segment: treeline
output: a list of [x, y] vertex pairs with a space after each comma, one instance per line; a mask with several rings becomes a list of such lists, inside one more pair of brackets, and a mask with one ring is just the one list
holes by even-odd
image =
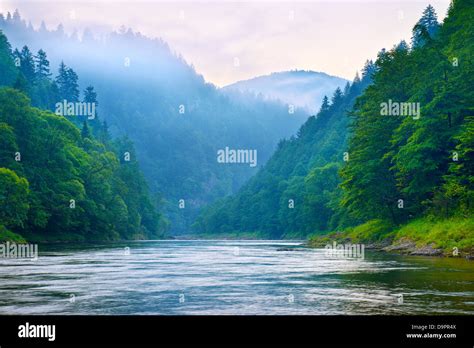
[[[98, 106], [97, 95], [93, 86], [87, 86], [84, 91], [82, 101], [79, 85], [79, 78], [77, 73], [63, 62], [60, 63], [57, 74], [53, 79], [50, 69], [50, 64], [46, 52], [41, 49], [34, 55], [26, 44], [21, 50], [15, 49], [12, 53], [10, 45], [5, 35], [2, 35], [0, 42], [2, 53], [2, 60], [6, 66], [4, 71], [0, 77], [0, 85], [10, 86], [22, 92], [30, 98], [32, 106], [55, 112], [58, 108], [58, 104], [82, 102], [87, 103], [92, 103]], [[102, 132], [101, 136], [107, 138], [107, 123], [101, 121], [97, 113], [94, 113], [91, 118], [87, 115], [75, 115], [69, 119], [74, 123], [84, 125], [87, 118], [89, 123], [97, 133]], [[9, 64], [13, 59], [13, 65]]]
[[[469, 1], [458, 0], [451, 3], [447, 17], [442, 25], [438, 24], [433, 7], [428, 6], [413, 31], [413, 41], [410, 49], [404, 42], [389, 51], [380, 53], [376, 63], [378, 70], [374, 77], [374, 82], [357, 101], [353, 114], [352, 135], [349, 145], [350, 160], [341, 172], [343, 193], [340, 205], [360, 220], [378, 219], [387, 220], [397, 225], [427, 214], [446, 218], [456, 215], [468, 217], [473, 208], [474, 110], [474, 62], [472, 53], [474, 49], [474, 9]], [[419, 106], [419, 115], [381, 116], [381, 103], [408, 103]]]
[[[40, 50], [35, 57], [26, 46], [20, 51], [12, 51], [6, 36], [0, 30], [0, 86], [0, 117], [0, 239], [56, 240], [70, 240], [89, 241], [163, 237], [167, 223], [157, 210], [157, 205], [149, 195], [146, 183], [137, 163], [133, 144], [126, 138], [112, 140], [108, 133], [106, 124], [100, 121], [96, 113], [92, 119], [86, 115], [65, 117], [51, 112], [57, 103], [65, 99], [69, 102], [78, 102], [80, 97], [77, 74], [62, 63], [56, 78], [52, 80], [46, 53]], [[97, 95], [92, 86], [84, 91], [83, 101], [97, 105]]]
[[235, 195], [221, 200], [205, 209], [193, 226], [198, 233], [215, 233], [256, 232], [258, 236], [262, 236], [270, 238], [293, 237], [305, 235], [315, 231], [322, 231], [335, 227], [348, 217], [336, 215], [333, 207], [340, 195], [337, 188], [340, 183], [338, 172], [342, 166], [348, 135], [347, 131], [348, 119], [345, 115], [352, 107], [355, 100], [370, 82], [374, 67], [373, 62], [367, 61], [361, 80], [357, 75], [352, 84], [347, 84], [344, 90], [336, 89], [330, 101], [325, 96], [318, 114], [309, 118], [296, 135], [286, 140], [281, 140], [275, 153], [264, 167]]
[[[35, 56], [40, 48], [48, 52], [48, 59], [57, 66], [67, 56], [67, 62], [81, 77], [81, 81], [87, 81], [100, 91], [100, 112], [102, 121], [106, 119], [112, 135], [128, 135], [135, 145], [141, 168], [153, 193], [163, 195], [163, 209], [170, 220], [173, 233], [189, 233], [189, 228], [202, 206], [235, 192], [258, 170], [247, 165], [222, 165], [217, 162], [216, 152], [227, 147], [238, 149], [256, 149], [258, 153], [258, 166], [266, 162], [274, 151], [279, 139], [295, 133], [308, 116], [306, 112], [298, 109], [290, 115], [288, 106], [250, 94], [238, 97], [232, 96], [209, 83], [160, 39], [152, 39], [124, 27], [97, 40], [91, 31], [85, 29], [79, 41], [77, 33], [66, 33], [60, 24], [57, 28], [47, 28], [44, 23], [38, 28], [33, 28], [17, 12], [0, 19], [0, 27], [16, 46], [28, 45]], [[181, 209], [179, 205], [180, 200], [185, 200], [185, 208]]]
[[[453, 217], [467, 218], [472, 217], [474, 140], [474, 99], [473, 82], [474, 9], [468, 1], [458, 0], [451, 4], [447, 18], [442, 25], [438, 24], [434, 9], [429, 6], [413, 30], [411, 47], [403, 41], [389, 51], [381, 50], [375, 62], [366, 64], [362, 81], [355, 80], [344, 92], [335, 91], [331, 104], [325, 99], [318, 115], [309, 119], [301, 128], [297, 138], [282, 141], [278, 149], [265, 167], [237, 194], [209, 207], [199, 218], [194, 226], [200, 233], [252, 232], [272, 238], [291, 237], [337, 230], [375, 219], [389, 225], [396, 226], [420, 217]], [[402, 108], [419, 106], [419, 114], [402, 115], [400, 110], [389, 115], [382, 112], [383, 105], [399, 105], [404, 102]]]

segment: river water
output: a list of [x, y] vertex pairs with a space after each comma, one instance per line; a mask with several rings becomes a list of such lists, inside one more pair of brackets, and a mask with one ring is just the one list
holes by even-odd
[[308, 249], [299, 246], [300, 242], [282, 241], [174, 241], [146, 241], [100, 245], [39, 245], [39, 257], [36, 261], [24, 259], [0, 259], [0, 314], [104, 314], [117, 315], [154, 314], [177, 315], [218, 314], [308, 315], [374, 314], [474, 314], [474, 262], [458, 259], [398, 256], [365, 251], [364, 259], [328, 256], [323, 249]]

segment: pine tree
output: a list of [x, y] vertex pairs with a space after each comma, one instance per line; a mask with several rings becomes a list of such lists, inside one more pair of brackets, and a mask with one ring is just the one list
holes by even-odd
[[36, 69], [36, 74], [39, 79], [48, 79], [51, 75], [49, 67], [50, 64], [47, 58], [46, 52], [40, 49], [35, 57]]
[[88, 125], [87, 120], [84, 120], [83, 125], [81, 132], [81, 136], [83, 139], [88, 138], [90, 138], [91, 134]]
[[330, 105], [329, 106], [329, 101], [327, 96], [324, 96], [321, 107], [320, 112], [324, 112], [328, 110]]
[[366, 60], [366, 61], [362, 70], [362, 76], [364, 77], [368, 76], [366, 77], [372, 78], [372, 75], [375, 73], [376, 69], [375, 65], [372, 60]]
[[35, 64], [33, 55], [27, 46], [24, 46], [20, 54], [20, 60], [21, 64], [20, 69], [24, 76], [30, 84], [33, 84], [35, 80]]
[[436, 13], [434, 8], [429, 4], [423, 12], [422, 16], [413, 29], [412, 44], [413, 48], [419, 47], [424, 45], [431, 39], [436, 35], [439, 29], [439, 25]]
[[409, 49], [409, 47], [405, 40], [402, 40], [399, 44], [395, 46], [395, 50], [402, 51], [408, 51]]
[[17, 76], [17, 78], [13, 86], [13, 88], [25, 93], [26, 94], [30, 93], [29, 92], [29, 89], [28, 82], [24, 76], [20, 71]]
[[18, 9], [15, 9], [14, 14], [13, 12], [13, 16], [12, 18], [14, 23], [18, 23], [21, 22], [21, 17], [19, 12]]
[[40, 27], [39, 30], [40, 32], [45, 33], [47, 32], [47, 29], [44, 21], [41, 21]]
[[16, 47], [13, 51], [12, 56], [15, 60], [15, 63], [19, 62], [20, 63], [15, 65], [19, 67], [21, 66], [21, 59], [22, 57], [20, 52]]
[[0, 85], [7, 85], [11, 86], [15, 81], [17, 77], [17, 70], [14, 64], [13, 57], [11, 50], [11, 47], [5, 35], [0, 31]]
[[353, 85], [357, 84], [361, 82], [360, 77], [358, 72], [357, 71], [353, 81]]
[[57, 27], [55, 32], [54, 33], [59, 36], [62, 37], [64, 36], [64, 27], [61, 22]]
[[106, 121], [103, 121], [98, 133], [99, 133], [99, 136], [98, 136], [101, 142], [106, 143], [110, 142], [111, 139], [108, 128], [108, 125]]
[[84, 91], [84, 96], [83, 100], [84, 102], [89, 104], [90, 105], [94, 104], [95, 113], [94, 118], [91, 122], [91, 128], [94, 135], [95, 136], [100, 138], [104, 134], [101, 134], [102, 132], [103, 123], [100, 120], [97, 111], [98, 103], [97, 98], [97, 94], [95, 91], [93, 86], [88, 86]]
[[344, 96], [346, 96], [350, 93], [350, 89], [351, 85], [349, 82], [347, 82], [344, 88], [344, 93], [343, 91]]
[[96, 106], [97, 108], [98, 104], [97, 98], [97, 94], [94, 90], [94, 88], [93, 86], [89, 86], [85, 89], [84, 93], [84, 97], [83, 101], [89, 103], [94, 103]]
[[331, 102], [333, 106], [337, 106], [341, 102], [343, 98], [343, 94], [340, 88], [338, 87], [337, 87], [332, 97]]
[[58, 72], [58, 74], [55, 79], [56, 84], [58, 89], [59, 97], [62, 99], [67, 99], [67, 69], [68, 69], [66, 65], [65, 65], [63, 61], [61, 61]]
[[70, 98], [71, 101], [79, 101], [79, 93], [80, 95], [78, 81], [78, 75], [71, 68], [67, 68], [67, 83], [68, 91]]
[[70, 102], [75, 102], [79, 101], [79, 94], [78, 77], [76, 73], [72, 69], [67, 67], [62, 61], [59, 68], [58, 74], [55, 80], [56, 84], [57, 84], [59, 97], [62, 100], [66, 100]]

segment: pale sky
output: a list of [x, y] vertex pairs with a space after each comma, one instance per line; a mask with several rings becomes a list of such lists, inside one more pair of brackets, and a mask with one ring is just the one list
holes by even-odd
[[[70, 0], [57, 1], [41, 0], [0, 0], [0, 12], [12, 11], [17, 7], [23, 18], [30, 21], [37, 28], [43, 19], [49, 29], [55, 28], [61, 22], [68, 33], [76, 29], [80, 31], [87, 27], [98, 33], [105, 33], [111, 30], [116, 30], [123, 25], [150, 37], [160, 37], [168, 43], [173, 51], [180, 53], [208, 81], [220, 86], [272, 72], [299, 69], [319, 71], [351, 80], [368, 58], [373, 59], [381, 48], [390, 48], [401, 40], [410, 41], [412, 28], [421, 15], [424, 8], [430, 3], [435, 7], [440, 21], [444, 18], [450, 0], [420, 0], [376, 1], [342, 0], [324, 1], [320, 0], [306, 1], [180, 1], [84, 0], [80, 1]], [[239, 60], [239, 67], [233, 63]]]

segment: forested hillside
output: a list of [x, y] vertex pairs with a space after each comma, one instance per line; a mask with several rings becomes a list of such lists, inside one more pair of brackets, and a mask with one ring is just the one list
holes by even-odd
[[[352, 214], [363, 220], [378, 218], [391, 221], [397, 224], [431, 211], [436, 214], [447, 217], [457, 213], [466, 214], [473, 196], [472, 178], [473, 152], [472, 133], [474, 110], [474, 63], [472, 54], [474, 47], [474, 8], [466, 1], [459, 0], [454, 2], [443, 25], [438, 24], [432, 6], [426, 9], [422, 18], [414, 29], [412, 47], [402, 44], [387, 52], [381, 52], [376, 63], [378, 70], [374, 77], [374, 82], [358, 101], [354, 110], [353, 132], [349, 145], [350, 160], [342, 171], [344, 193], [341, 203]], [[420, 108], [418, 115], [381, 115], [381, 103], [396, 102], [406, 102], [418, 104]]]
[[[441, 25], [432, 6], [427, 7], [414, 27], [412, 42], [402, 41], [389, 50], [381, 49], [375, 62], [367, 61], [360, 78], [328, 94], [316, 115], [308, 118], [295, 135], [288, 138], [307, 115], [300, 111], [290, 112], [290, 106], [245, 93], [224, 93], [207, 82], [161, 40], [151, 40], [130, 30], [121, 30], [99, 41], [86, 31], [81, 41], [65, 34], [62, 27], [50, 32], [44, 25], [36, 31], [21, 19], [19, 13], [0, 19], [0, 25], [15, 37], [15, 42], [30, 42], [47, 47], [64, 44], [62, 52], [75, 53], [65, 65], [58, 57], [58, 49], [52, 61], [41, 47], [12, 50], [5, 36], [0, 35], [0, 85], [11, 87], [2, 91], [1, 156], [4, 180], [14, 187], [17, 206], [3, 213], [2, 227], [25, 236], [70, 233], [81, 239], [110, 239], [160, 236], [167, 224], [155, 208], [161, 204], [176, 233], [188, 232], [192, 222], [193, 231], [201, 235], [278, 238], [304, 237], [340, 230], [380, 239], [409, 237], [414, 240], [442, 243], [445, 248], [455, 246], [453, 241], [467, 248], [474, 244], [473, 220], [474, 94], [473, 89], [474, 9], [467, 0], [455, 0]], [[60, 100], [83, 101], [101, 107], [95, 116], [64, 117], [51, 114]], [[258, 157], [257, 165], [218, 163], [217, 151], [228, 148], [256, 150]], [[140, 163], [155, 199], [150, 198], [136, 159]], [[50, 66], [59, 66], [57, 75], [53, 79]], [[10, 190], [4, 189], [3, 200]], [[75, 208], [68, 207], [73, 199]]]
[[298, 70], [291, 70], [293, 71], [276, 72], [269, 75], [260, 76], [247, 80], [239, 81], [227, 86], [223, 87], [224, 91], [230, 94], [239, 93], [251, 93], [257, 95], [261, 94], [265, 98], [271, 100], [280, 100], [285, 102], [302, 108], [312, 115], [316, 114], [325, 94], [338, 88], [343, 88], [347, 81], [339, 77], [331, 76], [321, 72]]
[[[443, 24], [438, 24], [434, 10], [430, 5], [413, 29], [412, 45], [402, 42], [389, 51], [381, 50], [370, 74], [373, 81], [367, 88], [355, 82], [346, 93], [336, 92], [329, 107], [325, 102], [316, 118], [310, 118], [300, 130], [297, 139], [282, 141], [278, 150], [265, 167], [238, 194], [211, 207], [201, 216], [195, 226], [199, 232], [254, 232], [274, 237], [332, 231], [368, 222], [366, 233], [389, 232], [408, 223], [418, 224], [416, 233], [425, 235], [425, 240], [459, 240], [466, 246], [474, 244], [474, 232], [472, 224], [473, 195], [474, 125], [474, 63], [472, 53], [474, 49], [474, 8], [469, 1], [458, 0], [453, 2]], [[428, 235], [436, 229], [432, 226], [441, 219], [460, 222], [438, 230], [444, 237]], [[294, 200], [294, 208], [289, 207], [290, 200]], [[363, 91], [352, 106], [354, 98]], [[419, 219], [427, 223], [424, 227]]]
[[[56, 67], [67, 55], [67, 65], [73, 68], [81, 78], [79, 83], [82, 90], [90, 83], [100, 92], [98, 97], [101, 107], [101, 118], [107, 121], [111, 133], [115, 136], [128, 135], [135, 144], [139, 161], [152, 191], [163, 196], [166, 213], [172, 221], [171, 227], [175, 233], [186, 232], [201, 207], [219, 198], [233, 193], [264, 164], [274, 151], [280, 138], [291, 136], [308, 117], [307, 113], [297, 108], [289, 113], [289, 106], [275, 101], [265, 101], [262, 97], [248, 95], [241, 98], [233, 98], [206, 81], [182, 57], [175, 53], [161, 39], [150, 39], [141, 34], [125, 28], [104, 36], [95, 36], [92, 30], [86, 30], [79, 41], [77, 33], [69, 36], [61, 25], [52, 31], [44, 25], [35, 29], [26, 23], [18, 12], [4, 18], [0, 16], [0, 25], [14, 46], [23, 47], [26, 43], [34, 53], [41, 49], [47, 51], [52, 65]], [[258, 154], [258, 163], [256, 168], [246, 165], [224, 165], [217, 163], [216, 152], [226, 147], [237, 149], [256, 149]], [[184, 208], [180, 209], [180, 200], [185, 200]], [[229, 66], [235, 70], [234, 62], [230, 59]]]
[[317, 231], [324, 231], [344, 217], [335, 217], [331, 204], [337, 203], [337, 188], [340, 181], [338, 174], [344, 160], [344, 152], [346, 148], [348, 133], [346, 129], [348, 124], [347, 111], [351, 109], [355, 99], [369, 85], [374, 67], [372, 62], [367, 62], [362, 79], [357, 76], [352, 84], [348, 83], [343, 91], [337, 87], [330, 101], [325, 97], [318, 114], [309, 118], [307, 122], [300, 128], [296, 136], [289, 139], [280, 141], [276, 152], [261, 171], [242, 188], [237, 195], [222, 200], [204, 210], [193, 227], [200, 233], [254, 232], [258, 235], [274, 238], [300, 236]]
[[[157, 210], [138, 165], [132, 143], [127, 138], [112, 140], [108, 133], [106, 124], [101, 121], [97, 113], [94, 118], [76, 115], [64, 116], [31, 106], [31, 102], [46, 109], [54, 109], [55, 103], [64, 99], [78, 101], [80, 97], [77, 74], [62, 62], [57, 77], [52, 78], [46, 53], [41, 50], [35, 56], [26, 45], [21, 51], [12, 51], [6, 36], [0, 30], [0, 87], [0, 123], [0, 207], [0, 239], [68, 241], [89, 241], [163, 237], [167, 223]], [[94, 87], [90, 86], [84, 91], [82, 101], [97, 105]]]
[[[454, 250], [461, 250], [472, 255], [474, 246], [474, 221], [473, 217], [474, 200], [473, 172], [474, 158], [474, 62], [472, 53], [474, 49], [474, 8], [471, 1], [457, 0], [452, 2], [444, 23], [438, 24], [434, 7], [428, 6], [413, 30], [411, 46], [402, 44], [387, 52], [381, 52], [376, 63], [378, 72], [374, 75], [374, 82], [357, 102], [353, 114], [352, 136], [349, 143], [351, 159], [341, 171], [343, 192], [340, 207], [362, 222], [368, 221], [366, 231], [379, 239], [385, 235], [395, 239], [395, 244], [408, 240], [450, 253]], [[398, 103], [408, 103], [416, 108], [417, 112], [403, 112], [404, 106]], [[384, 108], [389, 102], [393, 106], [388, 114]]]

